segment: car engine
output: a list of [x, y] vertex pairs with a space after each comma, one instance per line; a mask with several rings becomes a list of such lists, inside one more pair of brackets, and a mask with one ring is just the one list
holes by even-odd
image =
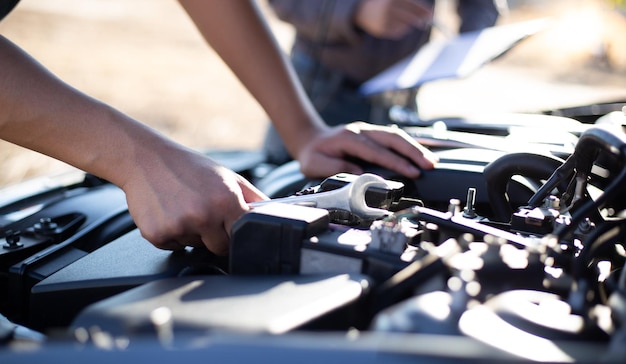
[[[435, 363], [464, 362], [625, 362], [626, 351], [626, 136], [620, 126], [576, 123], [566, 118], [534, 115], [521, 122], [528, 131], [536, 118], [568, 124], [564, 138], [551, 134], [550, 142], [513, 143], [508, 136], [485, 133], [485, 124], [448, 120], [445, 130], [438, 124], [406, 130], [438, 153], [441, 161], [436, 168], [411, 181], [383, 169], [368, 166], [367, 176], [378, 183], [351, 189], [363, 176], [339, 174], [320, 181], [305, 180], [291, 163], [259, 176], [246, 175], [276, 200], [247, 212], [232, 228], [230, 255], [223, 257], [198, 248], [175, 252], [158, 250], [142, 238], [129, 216], [122, 191], [106, 181], [80, 173], [35, 181], [4, 189], [0, 195], [0, 290], [0, 357], [2, 361], [81, 360], [136, 360], [140, 357], [158, 361], [226, 359], [237, 363], [244, 360], [361, 362], [423, 360]], [[363, 215], [345, 200], [359, 199], [376, 213]], [[329, 196], [340, 204], [320, 208], [318, 203]], [[506, 131], [514, 121], [505, 121]]]

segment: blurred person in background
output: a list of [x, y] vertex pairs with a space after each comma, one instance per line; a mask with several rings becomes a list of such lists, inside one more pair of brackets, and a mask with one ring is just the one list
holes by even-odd
[[[175, 142], [138, 121], [66, 84], [6, 37], [0, 36], [0, 138], [60, 160], [111, 182], [125, 192], [131, 216], [144, 237], [158, 248], [175, 250], [190, 246], [205, 246], [216, 254], [227, 254], [231, 225], [250, 208], [247, 203], [267, 198], [246, 180], [202, 154]], [[223, 1], [179, 0], [206, 40], [225, 61], [273, 120], [293, 157], [300, 161], [303, 174], [313, 177], [325, 177], [339, 172], [362, 173], [362, 168], [348, 159], [353, 157], [384, 166], [408, 177], [417, 177], [422, 169], [432, 168], [436, 160], [434, 155], [401, 131], [362, 123], [355, 123], [337, 128], [327, 126], [310, 103], [289, 63], [278, 47], [253, 0]], [[0, 2], [0, 11], [8, 13], [19, 0]]]
[[[291, 61], [308, 95], [324, 121], [330, 125], [344, 124], [357, 120], [362, 120], [377, 124], [389, 124], [388, 106], [379, 103], [374, 99], [363, 96], [358, 91], [361, 84], [419, 49], [430, 39], [433, 23], [435, 0], [268, 0], [272, 9], [280, 19], [294, 26], [296, 34], [291, 53]], [[457, 11], [460, 21], [459, 33], [483, 29], [495, 25], [499, 15], [494, 0], [457, 0]], [[291, 159], [274, 125], [270, 125], [263, 146], [269, 162], [280, 165]]]

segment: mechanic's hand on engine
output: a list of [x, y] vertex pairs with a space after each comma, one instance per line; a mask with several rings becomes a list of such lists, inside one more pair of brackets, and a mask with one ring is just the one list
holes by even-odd
[[230, 229], [234, 222], [249, 209], [247, 203], [268, 198], [242, 177], [230, 170], [199, 154], [178, 149], [174, 150], [140, 164], [135, 173], [122, 187], [126, 193], [130, 212], [142, 235], [157, 247], [162, 249], [175, 250], [181, 249], [185, 246], [205, 246], [214, 253], [221, 255], [228, 253]]
[[409, 178], [417, 178], [420, 174], [420, 169], [432, 169], [438, 160], [436, 155], [418, 143], [401, 129], [358, 122], [355, 122], [347, 125], [334, 127], [320, 133], [301, 149], [298, 158], [301, 165], [301, 170], [307, 177], [325, 177], [342, 172], [358, 174], [364, 173], [362, 168], [349, 160], [351, 157], [382, 166]]
[[58, 159], [109, 181], [124, 190], [131, 215], [143, 236], [157, 247], [165, 249], [181, 249], [184, 245], [205, 246], [217, 255], [228, 252], [229, 234], [232, 225], [248, 208], [247, 202], [265, 199], [264, 195], [241, 177], [203, 155], [179, 144], [117, 110], [83, 94], [58, 79], [6, 38], [0, 37], [0, 138]]
[[406, 34], [413, 28], [426, 28], [432, 23], [433, 15], [433, 7], [419, 0], [362, 0], [356, 8], [353, 21], [356, 26], [373, 36], [384, 39], [396, 39], [400, 38]]
[[[291, 156], [300, 161], [303, 173], [309, 177], [325, 177], [342, 172], [361, 173], [362, 169], [348, 159], [356, 158], [390, 169], [408, 177], [417, 177], [422, 169], [432, 168], [436, 160], [435, 156], [400, 129], [356, 123], [329, 129], [321, 118], [308, 98], [292, 67], [259, 17], [253, 1], [220, 1], [180, 0], [207, 41], [228, 64], [242, 82], [262, 106], [277, 129]], [[431, 9], [422, 5], [416, 0], [384, 0], [392, 5], [388, 13], [394, 16], [385, 21], [397, 22], [394, 17], [398, 11], [405, 11], [412, 16], [398, 15], [398, 22], [418, 26], [428, 23], [432, 17]], [[250, 67], [250, 59], [255, 59], [255, 67]]]

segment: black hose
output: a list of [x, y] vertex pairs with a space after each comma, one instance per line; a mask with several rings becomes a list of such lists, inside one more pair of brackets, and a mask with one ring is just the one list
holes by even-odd
[[[507, 186], [509, 181], [514, 175], [518, 175], [536, 179], [546, 179], [560, 166], [564, 165], [563, 160], [554, 156], [529, 153], [512, 153], [503, 156], [488, 164], [484, 169], [483, 173], [486, 183], [489, 199], [494, 215], [494, 220], [504, 222], [508, 222], [512, 214], [512, 208], [509, 203], [507, 192]], [[560, 178], [553, 184], [558, 185], [561, 180]]]
[[560, 225], [554, 232], [558, 239], [562, 239], [595, 209], [601, 206], [611, 197], [615, 194], [620, 191], [626, 181], [626, 134], [620, 131], [615, 131], [598, 127], [586, 130], [580, 138], [573, 154], [568, 160], [575, 160], [575, 172], [590, 175], [592, 166], [597, 159], [602, 155], [601, 152], [617, 160], [620, 171], [603, 190], [602, 194], [594, 200], [589, 199], [572, 213], [570, 225]]

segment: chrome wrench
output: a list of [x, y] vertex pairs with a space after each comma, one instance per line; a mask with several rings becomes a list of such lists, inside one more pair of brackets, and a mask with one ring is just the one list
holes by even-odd
[[359, 176], [353, 181], [338, 189], [329, 191], [298, 196], [293, 196], [263, 201], [253, 202], [248, 205], [252, 208], [259, 207], [271, 203], [281, 203], [294, 204], [331, 210], [335, 209], [348, 211], [362, 218], [377, 218], [391, 214], [388, 210], [367, 206], [365, 199], [365, 194], [368, 188], [373, 187], [387, 188], [388, 186], [385, 180], [379, 176], [365, 173]]

